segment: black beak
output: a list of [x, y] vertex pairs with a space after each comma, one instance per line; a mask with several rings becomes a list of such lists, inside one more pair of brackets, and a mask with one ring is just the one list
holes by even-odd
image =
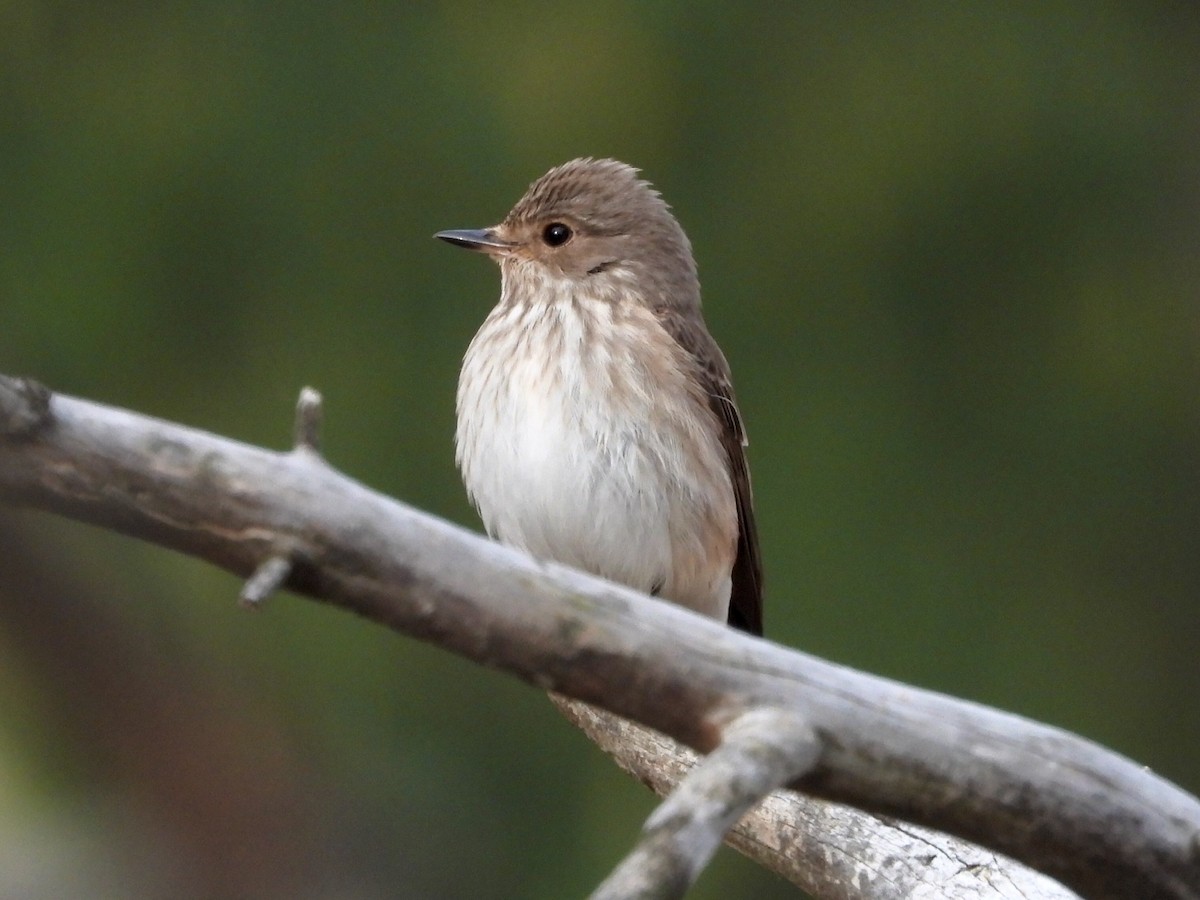
[[491, 229], [462, 229], [460, 230], [447, 230], [436, 233], [434, 237], [455, 245], [469, 249], [482, 251], [497, 250], [503, 251], [511, 248], [513, 244], [497, 237]]

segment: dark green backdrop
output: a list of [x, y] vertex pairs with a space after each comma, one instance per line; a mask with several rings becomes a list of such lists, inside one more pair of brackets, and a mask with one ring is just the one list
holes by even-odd
[[[0, 4], [0, 371], [271, 447], [287, 445], [293, 398], [306, 383], [325, 393], [329, 460], [374, 487], [476, 528], [452, 464], [453, 395], [459, 357], [499, 289], [495, 267], [430, 240], [435, 229], [491, 225], [544, 169], [577, 155], [613, 155], [641, 167], [670, 200], [696, 246], [711, 327], [730, 357], [749, 428], [773, 639], [852, 665], [1044, 719], [1109, 745], [1194, 791], [1200, 789], [1200, 474], [1200, 16], [1190, 4], [732, 4], [16, 3]], [[312, 603], [282, 596], [259, 616], [238, 610], [234, 578], [151, 547], [34, 513], [0, 518], [0, 895], [15, 897], [582, 897], [629, 845], [652, 800], [558, 718], [539, 692]], [[727, 853], [702, 880], [695, 897], [793, 897], [787, 886]]]

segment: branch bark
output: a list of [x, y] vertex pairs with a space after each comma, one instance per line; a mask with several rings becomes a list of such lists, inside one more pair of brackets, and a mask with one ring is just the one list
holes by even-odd
[[818, 742], [813, 764], [789, 786], [809, 794], [959, 836], [1020, 860], [1091, 898], [1200, 898], [1200, 801], [1132, 762], [1080, 738], [1018, 717], [855, 671], [739, 633], [684, 610], [552, 563], [542, 563], [371, 491], [329, 468], [316, 453], [311, 428], [297, 451], [278, 454], [143, 416], [47, 392], [27, 381], [0, 381], [0, 498], [68, 515], [180, 550], [247, 577], [277, 557], [263, 580], [337, 605], [535, 684], [644, 723], [704, 754], [720, 746], [730, 725], [756, 709], [786, 710], [808, 725]]
[[[898, 900], [919, 897], [982, 900], [1070, 900], [1078, 895], [1054, 881], [999, 854], [939, 832], [869, 814], [856, 809], [789, 791], [775, 791], [731, 829], [725, 842], [820, 900]], [[662, 796], [669, 795], [700, 757], [693, 751], [652, 730], [577, 701], [551, 696], [564, 715], [631, 775]]]
[[820, 746], [808, 724], [789, 710], [754, 709], [728, 723], [718, 747], [680, 776], [667, 798], [647, 821], [641, 841], [592, 896], [592, 900], [681, 897], [707, 864], [732, 826], [774, 789], [804, 775], [816, 761]]

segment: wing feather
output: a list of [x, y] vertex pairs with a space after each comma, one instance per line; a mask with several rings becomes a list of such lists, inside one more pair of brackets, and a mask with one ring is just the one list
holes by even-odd
[[762, 586], [763, 578], [753, 506], [750, 477], [745, 450], [748, 442], [743, 422], [736, 403], [729, 367], [717, 344], [698, 317], [688, 316], [673, 308], [659, 307], [654, 310], [659, 322], [678, 344], [694, 359], [711, 407], [722, 428], [721, 440], [726, 453], [735, 496], [738, 519], [738, 548], [733, 570], [728, 622], [731, 626], [755, 635], [762, 635]]

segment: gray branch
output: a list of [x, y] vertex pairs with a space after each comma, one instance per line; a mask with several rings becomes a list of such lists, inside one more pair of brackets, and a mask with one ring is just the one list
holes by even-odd
[[[996, 853], [944, 834], [790, 791], [776, 791], [733, 827], [726, 839], [731, 846], [822, 900], [895, 900], [918, 897], [982, 900], [1070, 900], [1078, 895], [1054, 881]], [[669, 795], [700, 758], [695, 752], [654, 731], [578, 701], [552, 697], [561, 712], [624, 769], [660, 795]]]
[[[645, 724], [706, 755], [721, 745], [730, 725], [755, 709], [785, 710], [810, 727], [818, 742], [815, 763], [788, 787], [818, 797], [963, 838], [1021, 861], [1089, 897], [1200, 900], [1200, 801], [1131, 761], [1071, 734], [1005, 713], [855, 671], [740, 633], [676, 607], [552, 563], [542, 563], [371, 491], [329, 468], [314, 451], [315, 427], [303, 429], [302, 447], [279, 454], [147, 417], [47, 392], [26, 381], [0, 381], [0, 499], [57, 512], [189, 553], [245, 577], [260, 572], [259, 594], [277, 586], [315, 597], [531, 682]], [[827, 839], [796, 821], [795, 841]], [[262, 574], [263, 560], [287, 559]]]
[[810, 727], [791, 710], [752, 709], [725, 725], [721, 744], [686, 773], [646, 823], [641, 842], [592, 896], [592, 900], [625, 900], [682, 897], [712, 857], [732, 826], [773, 790], [799, 778], [816, 764], [820, 746]]

